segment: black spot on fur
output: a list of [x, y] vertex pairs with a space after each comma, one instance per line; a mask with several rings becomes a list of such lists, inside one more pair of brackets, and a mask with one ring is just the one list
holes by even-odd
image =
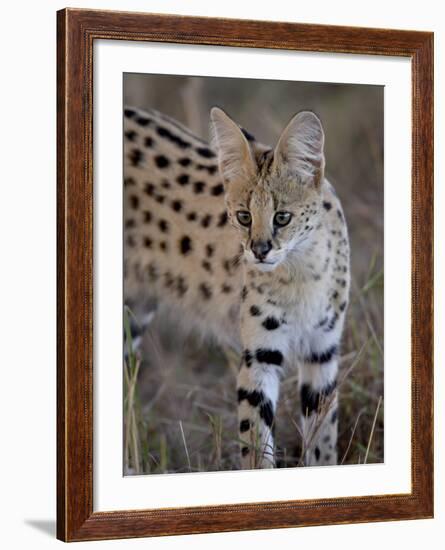
[[207, 257], [212, 257], [214, 253], [214, 246], [211, 244], [207, 244], [205, 248]]
[[264, 393], [256, 390], [248, 391], [242, 388], [238, 389], [238, 402], [242, 402], [243, 400], [247, 400], [252, 407], [256, 407], [260, 406], [260, 416], [269, 428], [272, 426], [274, 414], [273, 413], [273, 408], [272, 404], [270, 400], [265, 398]]
[[330, 202], [326, 201], [324, 201], [323, 204], [324, 209], [327, 211], [331, 210], [332, 206], [332, 204]]
[[125, 136], [129, 141], [134, 142], [136, 138], [137, 135], [135, 131], [131, 130], [129, 130], [125, 132]]
[[322, 352], [312, 352], [312, 354], [305, 358], [306, 362], [315, 364], [316, 363], [322, 364], [330, 361], [335, 355], [337, 353], [338, 347], [337, 345], [333, 345], [326, 350]]
[[283, 363], [283, 355], [279, 350], [275, 350], [263, 348], [256, 349], [255, 355], [258, 362], [271, 364], [279, 366]]
[[148, 269], [147, 269], [150, 280], [155, 281], [158, 279], [159, 275], [158, 269], [156, 265], [153, 263], [152, 263], [148, 265]]
[[202, 218], [201, 223], [202, 227], [206, 228], [207, 226], [208, 228], [211, 223], [212, 219], [212, 216], [210, 215], [206, 215]]
[[165, 282], [165, 286], [170, 289], [173, 285], [175, 281], [173, 276], [172, 276], [170, 272], [166, 272], [164, 275]]
[[125, 178], [124, 179], [124, 186], [134, 186], [135, 184], [135, 180], [133, 178], [129, 177]]
[[169, 166], [170, 162], [168, 158], [163, 155], [157, 155], [154, 160], [158, 168], [163, 169]]
[[237, 396], [238, 402], [240, 402], [245, 399], [248, 393], [248, 391], [243, 388], [239, 388], [237, 391]]
[[319, 396], [318, 392], [314, 393], [311, 392], [311, 387], [307, 384], [303, 384], [300, 391], [301, 399], [301, 407], [303, 416], [310, 415], [312, 412], [317, 410], [318, 408], [320, 396]]
[[147, 237], [145, 237], [144, 240], [144, 245], [146, 248], [150, 248], [152, 247], [152, 243], [153, 243], [151, 238]]
[[241, 300], [244, 301], [246, 300], [248, 294], [248, 290], [246, 286], [244, 285], [241, 292]]
[[134, 236], [132, 235], [128, 235], [126, 239], [126, 242], [127, 246], [131, 247], [135, 247], [136, 246], [136, 242]]
[[315, 328], [320, 328], [324, 326], [328, 321], [328, 317], [324, 317], [316, 326]]
[[280, 323], [276, 318], [272, 316], [269, 316], [263, 321], [262, 326], [267, 330], [273, 330], [277, 329], [280, 325]]
[[232, 287], [230, 285], [224, 284], [223, 284], [221, 288], [222, 292], [226, 294], [231, 292], [232, 291]]
[[196, 168], [198, 171], [203, 170], [207, 171], [210, 175], [213, 175], [217, 170], [217, 166], [215, 165], [208, 165], [198, 164], [197, 163]]
[[132, 195], [129, 197], [131, 208], [136, 209], [138, 209], [139, 205], [139, 200], [138, 196], [134, 195]]
[[162, 188], [166, 189], [170, 189], [171, 187], [171, 183], [166, 180], [164, 180], [161, 184]]
[[134, 110], [127, 108], [125, 109], [124, 110], [124, 116], [131, 119], [132, 118], [136, 115], [136, 112]]
[[214, 152], [208, 148], [206, 147], [200, 147], [196, 149], [196, 150], [199, 155], [206, 158], [213, 158], [216, 156]]
[[269, 399], [260, 405], [260, 416], [268, 427], [271, 428], [274, 419], [274, 415], [272, 403]]
[[178, 162], [181, 166], [185, 167], [190, 165], [191, 163], [191, 159], [186, 157], [184, 157], [180, 159], [179, 158]]
[[226, 259], [222, 261], [222, 264], [224, 269], [230, 276], [232, 273], [232, 268], [230, 260]]
[[186, 255], [192, 251], [192, 242], [189, 236], [183, 236], [180, 241], [179, 246], [180, 244], [180, 250], [183, 255]]
[[136, 123], [144, 127], [148, 126], [152, 121], [149, 118], [141, 116], [138, 116], [136, 119]]
[[238, 391], [238, 402], [242, 402], [243, 400], [247, 400], [250, 405], [254, 407], [258, 407], [259, 403], [264, 401], [264, 395], [262, 391], [253, 390], [249, 391], [241, 387]]
[[150, 136], [146, 136], [144, 140], [144, 145], [149, 148], [153, 147], [154, 143], [154, 141]]
[[319, 461], [320, 457], [320, 451], [319, 447], [316, 447], [314, 451], [314, 454], [317, 461]]
[[320, 392], [316, 391], [313, 391], [309, 384], [303, 384], [300, 389], [302, 414], [305, 416], [317, 411], [319, 408], [321, 402], [325, 399], [335, 390], [336, 386], [336, 382], [334, 381], [326, 387]]
[[189, 175], [185, 174], [180, 174], [182, 175], [178, 176], [177, 181], [179, 184], [183, 186], [188, 184], [189, 182]]
[[250, 421], [247, 419], [245, 419], [240, 422], [240, 424], [239, 429], [240, 433], [244, 433], [248, 431], [250, 428]]
[[180, 212], [182, 208], [182, 201], [178, 200], [173, 200], [171, 204], [172, 209], [176, 212]]
[[159, 245], [160, 249], [165, 252], [168, 250], [168, 243], [165, 241], [161, 241]]
[[210, 262], [207, 261], [207, 260], [203, 260], [201, 266], [202, 264], [203, 269], [204, 269], [210, 273], [212, 273], [212, 268]]
[[159, 194], [155, 196], [156, 203], [157, 202], [161, 204], [164, 203], [165, 199], [165, 196]]
[[325, 332], [332, 331], [335, 326], [339, 317], [337, 312], [334, 312], [334, 313], [329, 322], [325, 328]]
[[248, 368], [249, 367], [252, 365], [253, 356], [249, 349], [245, 349], [243, 353], [243, 360]]
[[176, 286], [178, 293], [180, 297], [184, 296], [188, 289], [187, 285], [186, 285], [184, 277], [180, 276], [178, 276]]
[[127, 219], [125, 222], [125, 228], [129, 229], [135, 226], [135, 220], [133, 219]]
[[150, 223], [152, 219], [152, 215], [150, 211], [145, 211], [143, 212], [144, 216], [144, 223]]
[[212, 292], [210, 286], [206, 283], [201, 283], [199, 286], [199, 290], [203, 297], [203, 298], [208, 300], [209, 299], [212, 297]]
[[148, 183], [145, 183], [144, 191], [147, 195], [152, 196], [154, 195], [155, 191], [155, 185], [152, 183]]
[[169, 227], [168, 222], [165, 220], [161, 219], [158, 223], [159, 228], [161, 232], [166, 233], [168, 233]]
[[335, 409], [332, 414], [331, 419], [331, 423], [334, 424], [337, 422], [338, 416], [338, 411], [339, 410]]
[[212, 195], [216, 196], [220, 195], [224, 193], [224, 187], [222, 183], [220, 183], [212, 187], [211, 192]]
[[197, 194], [199, 194], [203, 192], [205, 188], [206, 184], [205, 183], [201, 181], [198, 181], [193, 184], [194, 192]]
[[337, 214], [340, 220], [342, 221], [344, 220], [342, 212], [338, 209], [337, 210]]
[[190, 221], [195, 221], [197, 218], [197, 214], [195, 212], [191, 212], [187, 214], [187, 219]]
[[167, 128], [161, 126], [157, 126], [156, 130], [159, 136], [165, 138], [180, 148], [185, 149], [190, 147], [192, 145], [188, 142], [184, 141], [181, 137], [174, 134]]
[[243, 446], [241, 449], [241, 453], [243, 457], [246, 457], [249, 453], [250, 452], [248, 447], [247, 446]]
[[228, 220], [228, 215], [226, 211], [225, 211], [220, 214], [218, 224], [217, 222], [217, 227], [221, 227], [225, 226]]
[[140, 165], [144, 160], [145, 159], [144, 155], [141, 151], [137, 149], [133, 149], [129, 154], [128, 157], [132, 165], [136, 167]]
[[253, 316], [259, 316], [261, 315], [261, 311], [259, 307], [255, 305], [252, 305], [250, 308], [250, 314]]
[[265, 289], [264, 285], [257, 285], [259, 286], [252, 285], [253, 288], [261, 295], [263, 295], [265, 291]]
[[342, 311], [342, 313], [345, 309], [347, 304], [347, 302], [345, 301], [341, 303], [339, 307], [340, 311]]

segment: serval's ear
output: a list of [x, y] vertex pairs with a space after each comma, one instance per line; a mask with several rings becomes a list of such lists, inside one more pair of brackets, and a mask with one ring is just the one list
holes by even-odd
[[248, 141], [240, 128], [224, 111], [217, 107], [213, 107], [210, 114], [211, 122], [212, 145], [218, 153], [219, 169], [225, 183], [229, 183], [234, 180], [239, 179], [248, 179], [255, 175], [256, 171], [256, 164], [250, 147]]
[[283, 168], [283, 164], [304, 183], [308, 183], [313, 182], [315, 186], [319, 186], [323, 179], [325, 162], [324, 151], [324, 133], [321, 122], [317, 116], [312, 112], [308, 111], [302, 111], [293, 117], [283, 132], [279, 140], [275, 150], [274, 161], [279, 168]]

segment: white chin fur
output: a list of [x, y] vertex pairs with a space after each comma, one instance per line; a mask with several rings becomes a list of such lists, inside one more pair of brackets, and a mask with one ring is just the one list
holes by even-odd
[[254, 267], [263, 272], [268, 272], [272, 271], [278, 266], [280, 262], [276, 262], [272, 264], [270, 263], [260, 263], [258, 262], [254, 263]]

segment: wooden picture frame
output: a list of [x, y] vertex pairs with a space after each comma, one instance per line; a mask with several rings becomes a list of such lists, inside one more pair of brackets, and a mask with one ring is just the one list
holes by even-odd
[[[73, 541], [292, 527], [301, 526], [425, 518], [433, 517], [433, 113], [433, 33], [316, 25], [70, 9], [65, 9], [57, 13], [57, 46], [58, 240], [58, 292], [57, 519], [57, 538], [66, 541]], [[93, 164], [92, 160], [93, 98], [93, 43], [98, 40], [145, 41], [277, 49], [303, 51], [409, 57], [412, 68], [412, 362], [411, 493], [399, 494], [179, 508], [93, 512]]]

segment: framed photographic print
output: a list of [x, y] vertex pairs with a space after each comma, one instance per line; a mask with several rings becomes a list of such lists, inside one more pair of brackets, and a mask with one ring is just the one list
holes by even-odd
[[422, 518], [433, 516], [433, 367], [432, 363], [433, 117], [433, 33], [69, 9], [58, 12], [58, 539], [73, 541]]

